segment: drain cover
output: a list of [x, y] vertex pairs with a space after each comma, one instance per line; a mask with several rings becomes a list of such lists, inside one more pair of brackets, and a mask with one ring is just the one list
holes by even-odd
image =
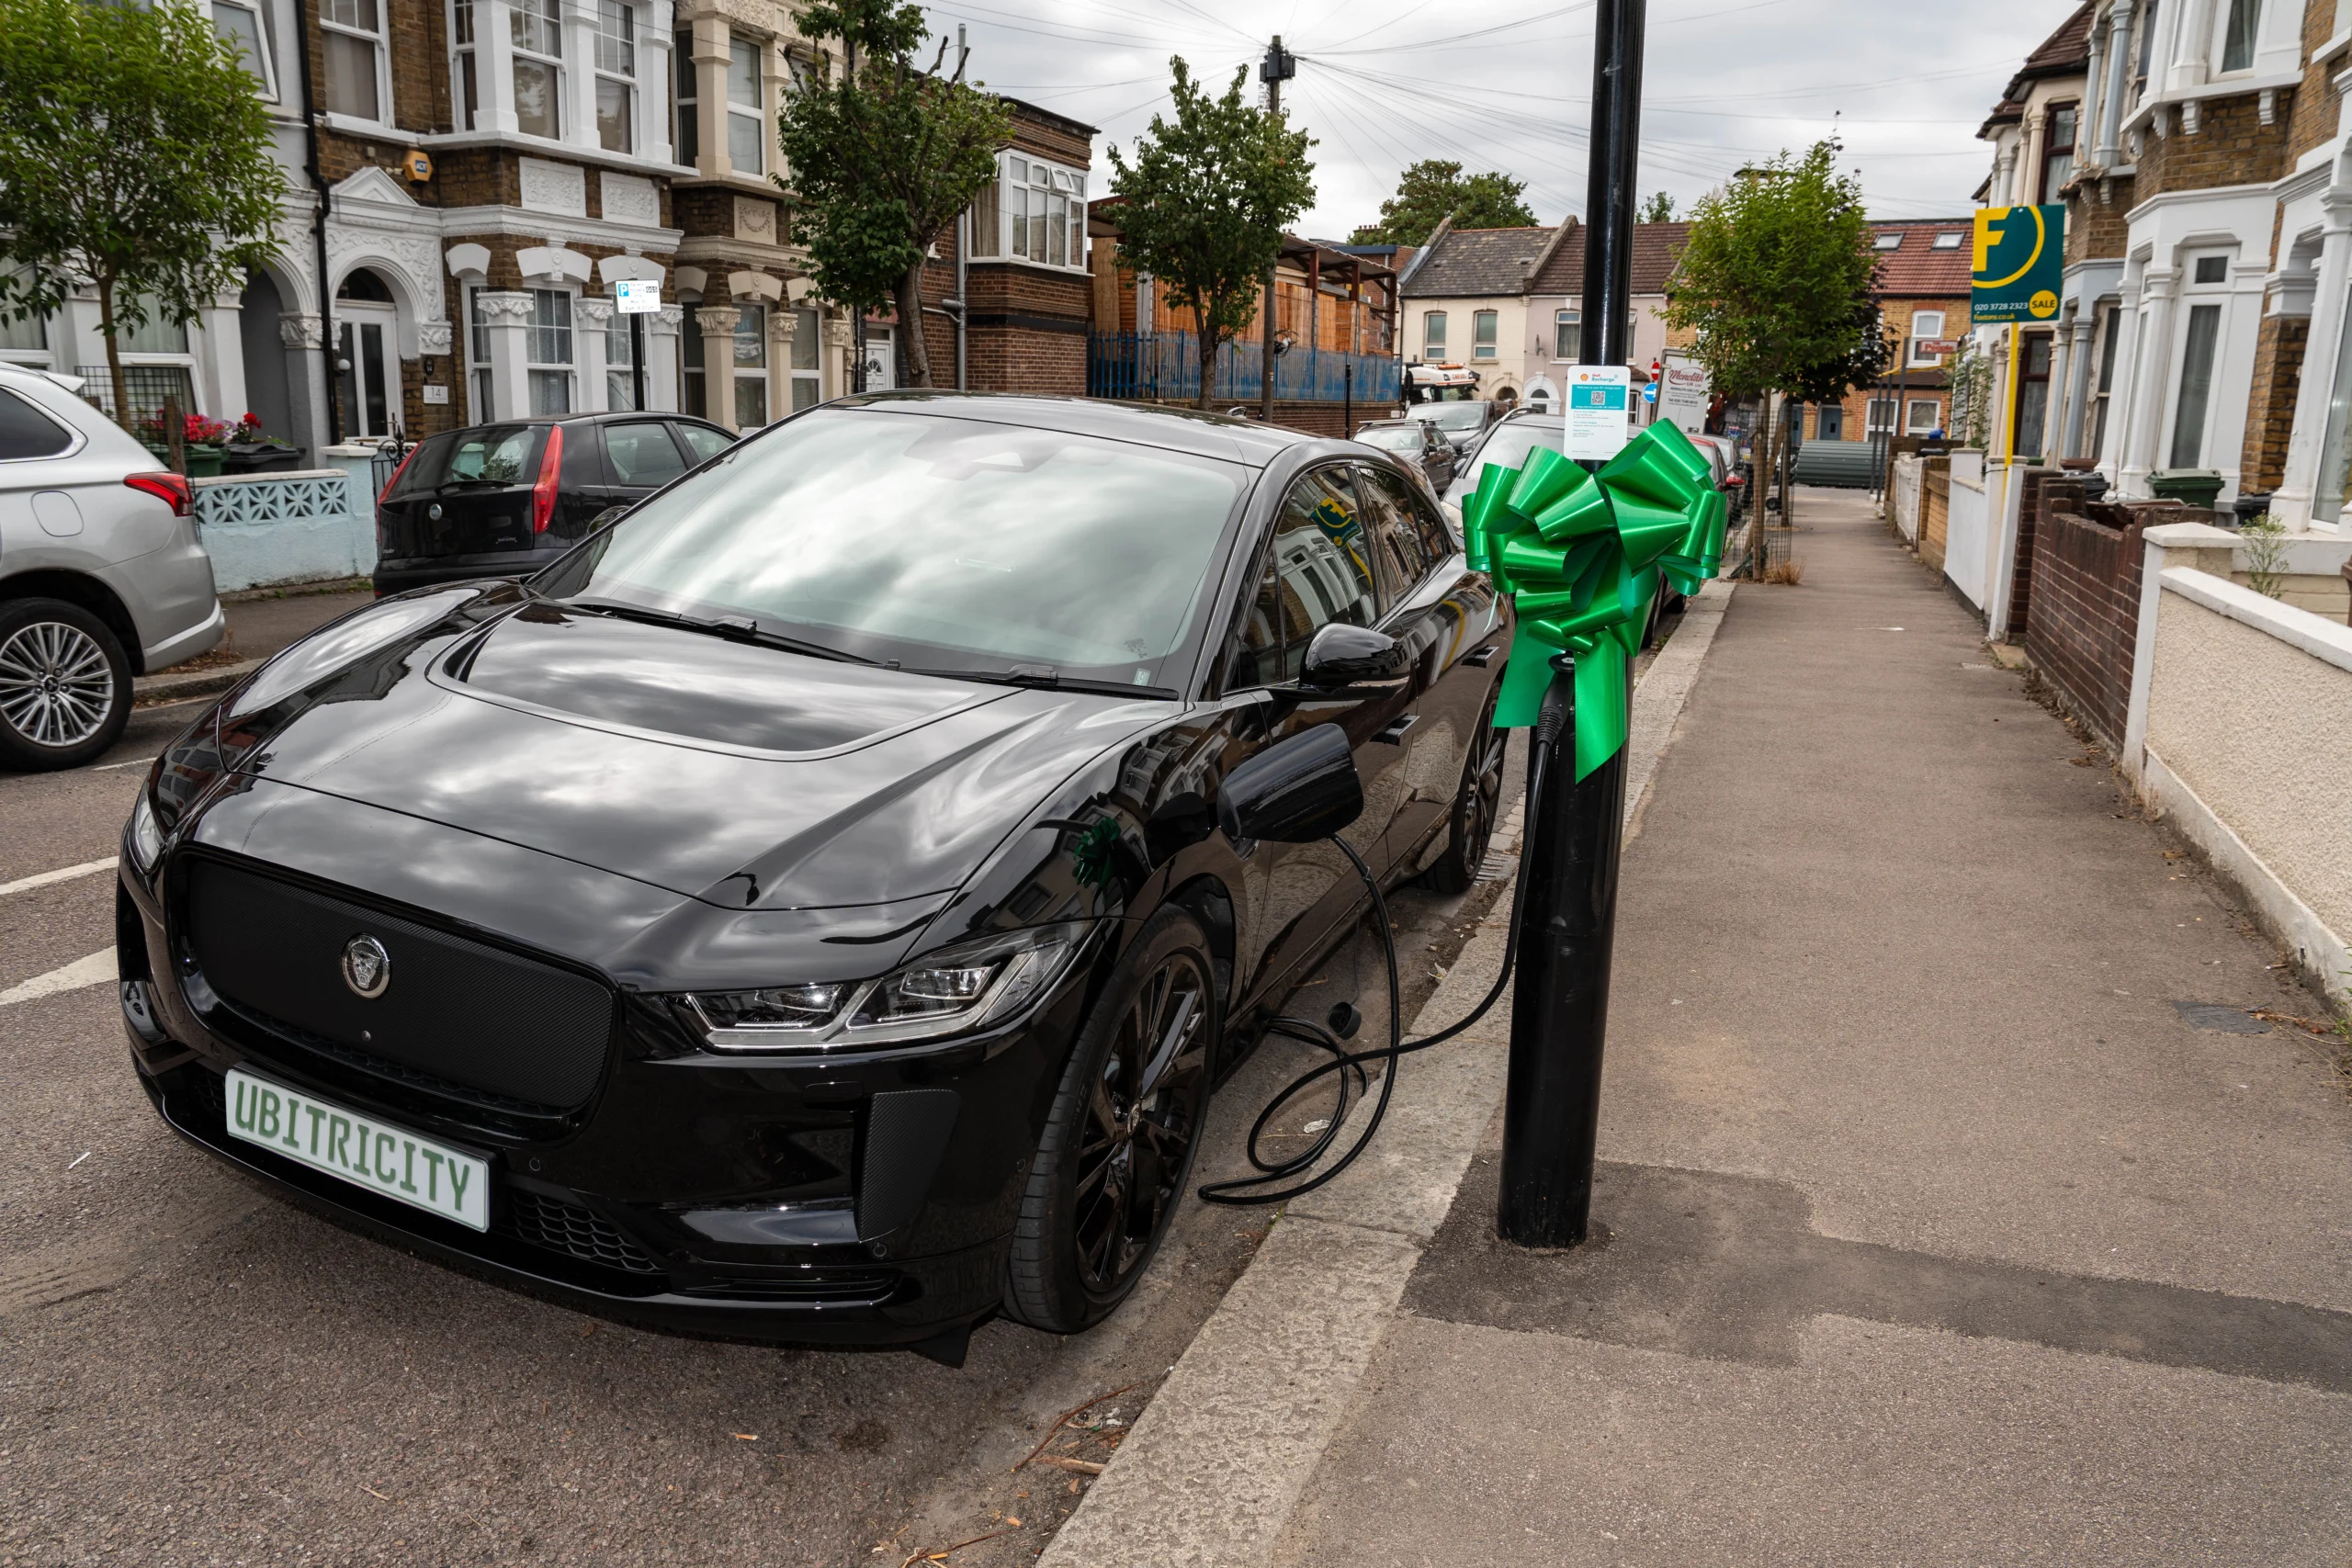
[[2175, 1000], [2173, 1004], [2182, 1019], [2193, 1028], [2203, 1031], [2252, 1035], [2268, 1033], [2268, 1024], [2252, 1017], [2245, 1010], [2222, 1004]]

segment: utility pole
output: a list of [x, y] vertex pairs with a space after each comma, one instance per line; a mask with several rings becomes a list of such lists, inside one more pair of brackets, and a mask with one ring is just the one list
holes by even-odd
[[[1498, 1229], [1504, 1239], [1524, 1247], [1566, 1247], [1584, 1242], [1589, 1227], [1629, 745], [1579, 781], [1574, 779], [1573, 685], [1562, 655], [1531, 744], [1545, 750], [1546, 798], [1531, 817], [1521, 874], [1526, 878], [1513, 999]], [[1621, 366], [1628, 360], [1631, 254], [1634, 221], [1645, 0], [1598, 0], [1588, 192], [1581, 363]]]
[[[1270, 423], [1273, 421], [1277, 352], [1276, 290], [1278, 264], [1266, 271], [1261, 315], [1261, 421]], [[1282, 82], [1296, 76], [1296, 59], [1283, 49], [1280, 35], [1274, 35], [1261, 66], [1261, 78], [1267, 91], [1267, 113], [1275, 118], [1280, 118]]]

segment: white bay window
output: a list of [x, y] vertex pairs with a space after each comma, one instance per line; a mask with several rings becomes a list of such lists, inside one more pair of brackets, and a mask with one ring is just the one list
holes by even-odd
[[560, 138], [563, 42], [560, 0], [510, 0], [508, 10], [512, 60], [513, 96], [517, 129], [524, 133], [551, 139]]
[[390, 120], [389, 85], [385, 78], [384, 11], [379, 0], [323, 0], [321, 12], [327, 111], [362, 120], [382, 123]]
[[595, 39], [595, 114], [599, 144], [608, 152], [628, 152], [635, 150], [637, 51], [635, 7], [625, 0], [598, 0]]
[[1086, 175], [1015, 151], [1000, 154], [998, 176], [977, 197], [971, 217], [971, 254], [976, 259], [1017, 258], [1036, 265], [1081, 270], [1085, 269]]
[[734, 173], [756, 175], [764, 173], [764, 151], [767, 140], [763, 91], [763, 47], [758, 41], [736, 36], [731, 39], [726, 75], [729, 159]]

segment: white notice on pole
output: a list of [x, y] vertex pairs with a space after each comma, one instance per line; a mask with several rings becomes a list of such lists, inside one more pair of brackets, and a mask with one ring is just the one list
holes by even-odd
[[1629, 411], [1631, 371], [1626, 366], [1578, 365], [1568, 370], [1565, 413], [1564, 456], [1576, 460], [1604, 460], [1615, 457], [1630, 440]]
[[614, 286], [618, 312], [624, 314], [651, 313], [661, 310], [660, 283], [656, 280], [619, 280]]

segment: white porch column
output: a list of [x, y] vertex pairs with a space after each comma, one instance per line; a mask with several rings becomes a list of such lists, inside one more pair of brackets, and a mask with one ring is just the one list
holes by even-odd
[[644, 333], [646, 401], [649, 412], [677, 412], [680, 407], [680, 330], [684, 311], [677, 306], [665, 306], [646, 317]]
[[2324, 227], [2283, 482], [2271, 500], [2271, 514], [2289, 527], [2339, 533], [2346, 531], [2346, 521], [2319, 522], [2313, 516], [2334, 387], [2341, 369], [2337, 362], [2346, 332], [2348, 289], [2352, 289], [2352, 190], [2331, 193], [2322, 200]]
[[285, 357], [291, 429], [277, 433], [312, 455], [328, 441], [325, 419], [326, 378], [323, 327], [320, 316], [289, 311], [279, 316], [280, 340]]
[[692, 26], [692, 58], [695, 82], [698, 154], [694, 164], [704, 176], [724, 176], [732, 171], [728, 150], [727, 73], [732, 34], [723, 14], [698, 17]]
[[607, 375], [608, 353], [607, 331], [616, 310], [613, 299], [583, 295], [575, 299], [574, 358], [582, 390], [578, 408], [582, 412], [606, 412], [610, 406]]
[[224, 295], [200, 312], [203, 352], [198, 363], [201, 380], [199, 394], [212, 416], [233, 425], [247, 411], [247, 378], [243, 361], [241, 299], [236, 295]]
[[697, 308], [696, 321], [703, 342], [706, 418], [730, 430], [736, 430], [734, 389], [734, 335], [741, 312], [733, 306], [705, 305]]
[[490, 418], [504, 420], [525, 417], [529, 412], [526, 330], [533, 310], [533, 297], [527, 292], [484, 291], [475, 296], [482, 315], [489, 353], [492, 384]]
[[2118, 480], [2125, 495], [2145, 498], [2147, 475], [2167, 465], [2160, 455], [2166, 433], [2162, 420], [2169, 401], [2169, 369], [2179, 274], [2177, 268], [2150, 266], [2143, 276], [2140, 352], [2136, 367], [2123, 466]]
[[2075, 457], [2087, 455], [2081, 451], [2090, 389], [2092, 346], [2098, 314], [2095, 304], [2087, 312], [2078, 310], [2064, 340], [2066, 369], [2066, 389], [2060, 457]]
[[[477, 107], [476, 130], [517, 134], [519, 128], [513, 91], [511, 24], [506, 5], [481, 5], [476, 7]], [[566, 75], [581, 74], [581, 67], [575, 63]]]
[[828, 400], [849, 395], [853, 384], [850, 367], [853, 347], [851, 321], [847, 314], [828, 307], [823, 326], [826, 352], [823, 356], [824, 395]]
[[2111, 168], [2120, 162], [2120, 135], [2122, 106], [2133, 74], [2133, 7], [2132, 0], [2115, 0], [2109, 17], [2105, 89], [2098, 105], [2099, 121], [2093, 158], [2101, 167]]

